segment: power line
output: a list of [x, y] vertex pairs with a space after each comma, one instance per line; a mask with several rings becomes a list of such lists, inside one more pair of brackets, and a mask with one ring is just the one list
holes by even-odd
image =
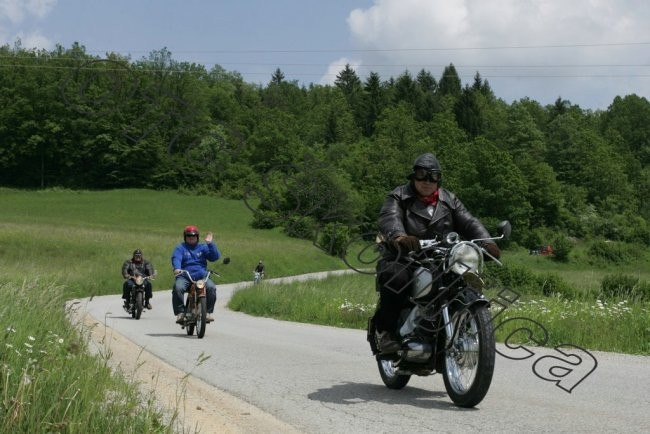
[[[556, 73], [554, 74], [548, 73], [502, 74], [482, 74], [482, 78], [585, 78], [646, 78], [650, 77], [650, 73], [646, 74], [601, 74]], [[101, 72], [130, 72], [147, 73], [170, 72], [175, 74], [196, 73], [200, 73], [204, 71], [184, 71], [164, 69], [128, 70], [124, 68], [100, 68], [67, 66], [45, 65], [4, 64], [3, 64], [0, 64], [0, 68], [7, 68], [11, 67], [33, 69], [70, 70], [75, 70]], [[338, 75], [333, 73], [300, 73], [300, 75], [305, 76], [319, 77], [328, 76], [332, 77]], [[267, 76], [269, 72], [232, 71], [242, 75], [260, 75]], [[473, 73], [467, 74], [458, 73], [461, 77], [473, 77]]]
[[[354, 53], [399, 52], [447, 51], [484, 50], [529, 49], [570, 48], [588, 48], [628, 46], [645, 46], [650, 45], [650, 42], [615, 42], [612, 43], [559, 44], [527, 45], [512, 45], [476, 47], [427, 47], [383, 48], [349, 49], [350, 48], [330, 49], [240, 49], [236, 50], [228, 49], [194, 50], [173, 50], [166, 47], [171, 53], [196, 54], [253, 54], [276, 53], [289, 54], [294, 53], [298, 54], [315, 53], [343, 53], [347, 52]], [[107, 50], [95, 50], [86, 52], [93, 53], [127, 52], [132, 53], [147, 53], [151, 51], [143, 50], [123, 50], [119, 51]]]

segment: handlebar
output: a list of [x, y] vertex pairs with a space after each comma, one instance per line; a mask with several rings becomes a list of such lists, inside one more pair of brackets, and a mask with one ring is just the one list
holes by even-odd
[[[451, 244], [448, 246], [443, 246], [443, 241], [435, 239], [424, 239], [419, 241], [419, 243], [421, 250], [431, 250], [435, 248], [438, 248], [440, 252], [446, 251], [453, 245]], [[492, 237], [479, 239], [475, 239], [468, 241], [475, 244], [481, 249], [484, 256], [486, 256], [500, 265], [502, 264], [499, 259], [490, 254], [484, 247], [481, 241], [498, 240], [503, 239], [505, 235], [501, 235], [497, 237]], [[460, 238], [456, 238], [455, 243], [459, 242]], [[411, 254], [415, 254], [415, 252], [411, 252]]]
[[129, 276], [124, 278], [125, 280], [129, 280], [134, 279], [138, 277], [140, 277], [146, 280], [155, 280], [156, 275], [150, 275], [146, 276], [142, 275], [129, 275]]
[[201, 279], [196, 280], [192, 279], [191, 275], [190, 275], [189, 271], [185, 270], [179, 270], [181, 271], [174, 276], [184, 275], [186, 275], [189, 280], [193, 283], [195, 283], [199, 280], [207, 280], [213, 274], [217, 276], [217, 277], [221, 277], [219, 274], [213, 271], [208, 269], [205, 276]]

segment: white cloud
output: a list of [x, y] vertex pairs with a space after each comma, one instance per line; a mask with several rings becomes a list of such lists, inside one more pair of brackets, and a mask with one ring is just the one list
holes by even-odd
[[12, 45], [18, 38], [21, 42], [21, 46], [26, 49], [50, 49], [54, 46], [53, 42], [38, 30], [31, 29], [31, 24], [27, 23], [30, 19], [44, 19], [56, 5], [57, 0], [0, 0], [0, 45], [8, 44]]
[[327, 72], [323, 75], [319, 81], [319, 84], [324, 85], [332, 85], [336, 79], [336, 76], [344, 69], [346, 64], [349, 64], [353, 70], [357, 71], [361, 65], [361, 62], [358, 60], [351, 60], [345, 57], [342, 57], [337, 60], [330, 63], [328, 67]]
[[27, 49], [46, 49], [48, 50], [54, 48], [54, 43], [50, 39], [43, 35], [38, 31], [27, 33], [20, 33], [15, 36], [14, 40], [20, 39], [22, 48]]
[[[559, 96], [585, 107], [605, 108], [614, 96], [635, 93], [650, 98], [650, 68], [629, 66], [648, 64], [650, 48], [646, 43], [650, 41], [650, 3], [626, 0], [476, 0], [378, 0], [368, 9], [356, 9], [349, 14], [348, 23], [352, 39], [359, 49], [368, 50], [359, 55], [364, 64], [385, 78], [398, 75], [407, 69], [415, 73], [424, 67], [437, 77], [448, 63], [454, 63], [464, 83], [469, 83], [476, 70], [489, 81], [497, 96], [510, 100], [528, 96], [544, 104], [551, 102]], [[368, 74], [369, 70], [361, 70], [360, 75]]]
[[0, 19], [7, 18], [12, 23], [17, 24], [22, 23], [26, 16], [33, 16], [37, 18], [43, 18], [51, 11], [56, 4], [58, 0], [0, 0]]

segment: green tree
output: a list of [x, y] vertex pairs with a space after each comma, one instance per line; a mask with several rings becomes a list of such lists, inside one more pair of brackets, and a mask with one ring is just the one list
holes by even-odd
[[363, 96], [363, 86], [355, 71], [351, 68], [349, 64], [346, 64], [345, 68], [337, 75], [334, 85], [339, 88], [345, 97], [355, 120], [356, 125], [361, 128], [364, 124], [364, 115], [363, 111], [364, 107]]
[[[483, 138], [476, 138], [467, 146], [465, 155], [468, 167], [463, 168], [461, 175], [461, 185], [457, 190], [457, 194], [472, 213], [482, 218], [490, 217], [498, 220], [509, 219], [515, 227], [528, 229], [532, 207], [527, 200], [528, 184], [525, 178], [509, 154]], [[520, 231], [512, 238], [516, 239], [522, 235]]]
[[375, 124], [386, 104], [386, 100], [385, 91], [382, 87], [380, 77], [376, 72], [371, 72], [364, 85], [363, 100], [363, 111], [362, 109], [363, 117], [361, 126], [363, 134], [367, 137], [369, 137], [375, 132]]
[[459, 76], [454, 65], [451, 64], [444, 68], [442, 76], [439, 81], [438, 88], [439, 93], [443, 95], [460, 96], [462, 89], [461, 81]]
[[466, 131], [472, 138], [482, 134], [485, 129], [485, 119], [483, 114], [485, 102], [483, 97], [480, 91], [476, 91], [472, 88], [466, 86], [461, 93], [454, 106], [454, 111], [458, 125]]

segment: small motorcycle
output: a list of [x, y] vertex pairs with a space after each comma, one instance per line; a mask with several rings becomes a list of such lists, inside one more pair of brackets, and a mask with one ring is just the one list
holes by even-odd
[[253, 272], [254, 284], [258, 284], [263, 280], [264, 276], [264, 272], [255, 271]]
[[437, 372], [442, 373], [446, 391], [456, 405], [462, 407], [473, 407], [482, 401], [490, 387], [495, 361], [495, 338], [489, 310], [489, 302], [481, 292], [484, 283], [481, 277], [484, 269], [484, 256], [489, 257], [498, 264], [503, 265], [479, 245], [483, 241], [505, 239], [510, 235], [511, 227], [507, 220], [498, 225], [499, 237], [462, 241], [457, 233], [451, 232], [442, 240], [420, 240], [421, 252], [409, 252], [407, 266], [411, 268], [413, 278], [410, 284], [410, 303], [400, 314], [398, 329], [394, 334], [401, 340], [401, 349], [392, 354], [381, 354], [377, 340], [373, 318], [368, 319], [367, 340], [376, 359], [381, 378], [388, 388], [400, 389], [406, 386], [412, 375], [427, 376]]
[[130, 277], [134, 284], [132, 288], [128, 307], [124, 306], [125, 311], [130, 314], [134, 318], [139, 320], [141, 316], [144, 307], [145, 293], [145, 284], [147, 280], [153, 280], [155, 276], [149, 276], [138, 275]]
[[[206, 293], [207, 289], [206, 284], [211, 275], [221, 277], [219, 274], [209, 269], [205, 277], [195, 281], [187, 270], [181, 270], [181, 274], [185, 275], [191, 283], [185, 295], [185, 312], [184, 321], [180, 328], [184, 328], [189, 336], [193, 335], [195, 330], [198, 338], [200, 339], [204, 337], [207, 323], [207, 302]], [[224, 258], [223, 264], [229, 264], [230, 258]]]

